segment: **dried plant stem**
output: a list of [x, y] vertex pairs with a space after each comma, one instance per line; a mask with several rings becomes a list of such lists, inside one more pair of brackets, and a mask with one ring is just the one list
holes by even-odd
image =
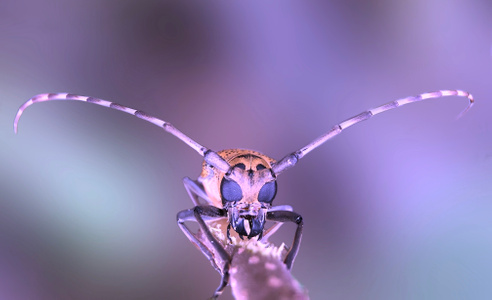
[[237, 300], [256, 299], [270, 299], [289, 300], [294, 299], [305, 300], [309, 299], [306, 290], [302, 287], [298, 281], [294, 279], [291, 273], [286, 267], [280, 257], [278, 248], [271, 246], [268, 248], [261, 242], [252, 241], [242, 246], [236, 246], [235, 252], [232, 253], [232, 259], [230, 273], [230, 283], [233, 294]]
[[[232, 292], [236, 300], [247, 300], [251, 299], [258, 300], [309, 300], [307, 292], [303, 287], [292, 275], [283, 262], [283, 257], [286, 251], [285, 244], [278, 247], [265, 241], [258, 241], [254, 239], [244, 241], [234, 236], [229, 241], [225, 236], [224, 232], [219, 224], [211, 224], [210, 228], [220, 243], [222, 243], [231, 258], [230, 275], [230, 279], [229, 283], [232, 289]], [[214, 262], [219, 269], [222, 269], [224, 262], [215, 259]], [[201, 239], [204, 244], [210, 245], [205, 239]]]

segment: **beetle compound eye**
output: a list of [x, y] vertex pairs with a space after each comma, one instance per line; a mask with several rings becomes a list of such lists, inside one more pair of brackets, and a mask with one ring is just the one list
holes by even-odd
[[276, 181], [270, 181], [263, 185], [263, 186], [260, 190], [258, 196], [258, 201], [268, 203], [272, 202], [275, 197], [277, 190], [277, 186]]
[[243, 196], [241, 188], [237, 182], [223, 178], [220, 189], [221, 193], [222, 200], [224, 201], [224, 200], [228, 202], [235, 202], [241, 200]]

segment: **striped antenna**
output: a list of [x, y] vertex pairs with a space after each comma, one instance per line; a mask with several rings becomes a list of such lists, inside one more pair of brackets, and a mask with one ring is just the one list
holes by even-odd
[[453, 96], [468, 97], [469, 103], [465, 110], [458, 115], [458, 118], [468, 111], [474, 104], [474, 98], [470, 93], [459, 90], [439, 90], [439, 91], [424, 93], [417, 96], [404, 98], [390, 102], [369, 110], [365, 111], [336, 125], [329, 131], [316, 139], [301, 149], [286, 156], [273, 166], [273, 172], [277, 175], [289, 168], [293, 167], [298, 161], [300, 159], [313, 150], [339, 134], [345, 129], [351, 126], [368, 119], [375, 115], [397, 108], [406, 104], [420, 101], [448, 96]]
[[62, 100], [81, 101], [107, 107], [127, 113], [154, 124], [162, 128], [182, 141], [199, 153], [204, 158], [206, 162], [224, 172], [228, 172], [230, 165], [215, 152], [201, 145], [177, 129], [170, 123], [152, 116], [142, 111], [136, 110], [116, 103], [101, 99], [90, 97], [66, 93], [47, 93], [45, 94], [40, 94], [33, 97], [20, 106], [14, 121], [14, 132], [17, 133], [19, 120], [25, 109], [35, 103], [56, 100]]

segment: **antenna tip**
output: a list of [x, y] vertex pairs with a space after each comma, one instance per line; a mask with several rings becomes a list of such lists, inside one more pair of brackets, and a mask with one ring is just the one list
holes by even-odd
[[469, 105], [455, 118], [458, 119], [459, 119], [470, 110], [470, 109], [473, 105], [475, 103], [471, 101]]
[[20, 114], [18, 113], [16, 116], [15, 120], [14, 121], [13, 127], [15, 135], [16, 133], [17, 135], [18, 129], [18, 122], [20, 118]]

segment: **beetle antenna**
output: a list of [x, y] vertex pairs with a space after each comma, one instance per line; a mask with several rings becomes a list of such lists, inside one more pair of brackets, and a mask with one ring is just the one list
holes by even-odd
[[345, 129], [351, 126], [368, 119], [377, 114], [382, 113], [409, 103], [448, 96], [453, 96], [468, 97], [469, 103], [465, 110], [458, 115], [458, 119], [474, 105], [474, 98], [470, 93], [460, 90], [439, 90], [439, 91], [424, 93], [417, 96], [404, 98], [390, 102], [369, 110], [365, 111], [334, 126], [331, 130], [317, 138], [303, 148], [284, 157], [273, 166], [273, 172], [277, 175], [289, 168], [293, 167], [301, 158], [330, 139], [341, 133]]
[[67, 100], [87, 102], [117, 110], [133, 115], [148, 122], [152, 123], [162, 128], [185, 143], [203, 156], [206, 162], [224, 172], [228, 171], [230, 167], [226, 161], [215, 152], [201, 145], [177, 129], [170, 123], [152, 116], [142, 111], [136, 110], [116, 103], [101, 99], [90, 97], [66, 93], [46, 93], [44, 94], [40, 94], [33, 97], [20, 106], [14, 121], [14, 132], [17, 133], [19, 120], [25, 109], [35, 103], [56, 100]]

